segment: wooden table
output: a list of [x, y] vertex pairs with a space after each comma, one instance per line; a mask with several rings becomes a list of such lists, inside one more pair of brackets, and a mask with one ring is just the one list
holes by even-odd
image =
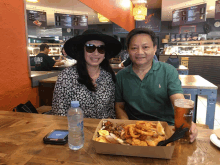
[[[207, 106], [206, 123], [209, 127], [209, 128], [213, 129], [214, 125], [215, 108], [216, 104], [217, 96], [217, 91], [218, 87], [205, 79], [198, 75], [179, 75], [179, 79], [181, 80], [183, 90], [185, 97], [193, 100], [194, 102], [195, 100], [195, 106], [193, 118], [193, 120], [196, 124], [197, 104], [198, 95], [207, 95]], [[47, 90], [51, 90], [54, 86], [57, 79], [57, 76], [49, 78], [45, 79], [44, 79], [40, 81], [41, 84], [45, 84], [43, 86], [48, 88], [46, 88], [42, 89], [42, 97], [45, 99], [51, 99], [49, 102], [53, 103], [52, 102], [52, 95], [51, 91], [48, 92]], [[52, 104], [41, 104], [44, 105], [48, 105], [50, 106]], [[52, 87], [49, 86], [53, 85], [52, 86]], [[48, 85], [49, 87], [49, 88], [47, 87]], [[47, 95], [50, 94], [50, 96]]]
[[124, 156], [108, 155], [97, 154], [93, 148], [92, 137], [95, 130], [100, 120], [98, 119], [84, 119], [84, 123], [85, 143], [83, 148], [77, 151], [73, 151], [69, 149], [68, 144], [64, 145], [54, 145], [44, 144], [42, 138], [49, 132], [54, 129], [68, 129], [67, 121], [67, 117], [59, 116], [36, 114], [24, 113], [18, 112], [0, 111], [0, 164], [3, 165], [19, 164], [32, 165], [38, 164], [65, 165], [76, 164], [81, 165], [90, 164], [94, 165], [98, 164], [103, 165], [125, 165], [129, 164], [136, 165], [153, 164], [168, 165], [180, 165], [197, 164], [201, 165], [203, 164], [216, 165], [220, 163], [220, 149], [211, 143], [209, 138], [213, 130], [198, 126], [199, 133], [196, 141], [192, 144], [181, 144], [176, 141], [174, 152], [171, 160], [157, 159]]
[[202, 77], [198, 75], [179, 75], [179, 78], [181, 81], [184, 94], [185, 94], [189, 95], [192, 100], [195, 101], [195, 107], [193, 117], [193, 121], [196, 122], [197, 106], [198, 95], [207, 95], [207, 104], [206, 123], [210, 129], [213, 129], [214, 125], [215, 109], [217, 97], [217, 91], [218, 87], [205, 79]]

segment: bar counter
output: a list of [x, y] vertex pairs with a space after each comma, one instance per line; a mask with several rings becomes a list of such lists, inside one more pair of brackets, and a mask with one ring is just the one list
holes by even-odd
[[31, 71], [32, 86], [33, 87], [35, 87], [39, 86], [39, 81], [43, 79], [45, 79], [51, 77], [58, 76], [59, 72], [60, 71]]

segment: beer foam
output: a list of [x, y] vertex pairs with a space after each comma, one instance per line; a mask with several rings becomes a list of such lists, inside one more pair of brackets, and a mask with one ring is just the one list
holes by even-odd
[[194, 106], [193, 102], [190, 102], [186, 100], [180, 100], [178, 99], [177, 101], [176, 99], [174, 103], [176, 107], [187, 108], [194, 108]]

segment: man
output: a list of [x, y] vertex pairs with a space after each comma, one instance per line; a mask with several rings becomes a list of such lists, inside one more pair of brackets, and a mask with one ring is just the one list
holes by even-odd
[[[137, 29], [139, 28], [133, 30], [128, 34], [127, 39], [127, 46], [130, 58], [132, 62], [129, 66], [119, 71], [116, 76], [116, 90], [115, 103], [116, 117], [120, 119], [145, 120], [154, 120], [165, 121], [172, 126], [174, 123], [174, 113], [173, 104], [175, 99], [184, 99], [183, 91], [181, 87], [181, 83], [178, 77], [178, 73], [176, 69], [172, 66], [168, 64], [160, 62], [155, 62], [154, 57], [155, 53], [157, 49], [156, 42], [156, 36], [154, 32], [148, 29]], [[190, 129], [191, 133], [190, 137], [190, 141], [193, 142], [198, 134], [195, 123], [192, 123], [192, 127]]]
[[[131, 64], [131, 61], [129, 57], [125, 60], [123, 61], [119, 64], [119, 67], [126, 67]], [[155, 54], [154, 57], [155, 62], [158, 62], [157, 56]]]
[[64, 62], [57, 61], [53, 60], [50, 56], [48, 56], [50, 49], [49, 51], [49, 46], [46, 44], [41, 44], [40, 47], [40, 53], [34, 58], [35, 64], [35, 70], [38, 71], [51, 71], [54, 65], [55, 66], [59, 66], [64, 64]]

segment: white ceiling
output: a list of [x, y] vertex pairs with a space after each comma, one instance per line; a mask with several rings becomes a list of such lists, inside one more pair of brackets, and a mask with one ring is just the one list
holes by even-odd
[[[82, 15], [84, 14], [88, 15], [88, 23], [91, 24], [103, 24], [98, 21], [97, 12], [87, 6], [79, 1], [80, 0], [40, 0], [40, 2], [35, 4], [34, 3], [26, 2], [26, 9], [42, 11], [46, 11], [47, 13], [47, 20], [48, 26], [54, 26], [54, 13], [74, 14], [78, 14]], [[217, 0], [147, 0], [147, 7], [150, 8], [162, 8], [161, 20], [164, 21], [171, 21], [172, 19], [172, 10], [177, 9], [183, 8], [196, 5], [198, 4], [207, 3], [207, 18], [214, 18], [215, 9], [211, 10], [210, 9], [211, 5], [215, 7], [215, 1]], [[122, 0], [110, 0], [117, 2]]]

